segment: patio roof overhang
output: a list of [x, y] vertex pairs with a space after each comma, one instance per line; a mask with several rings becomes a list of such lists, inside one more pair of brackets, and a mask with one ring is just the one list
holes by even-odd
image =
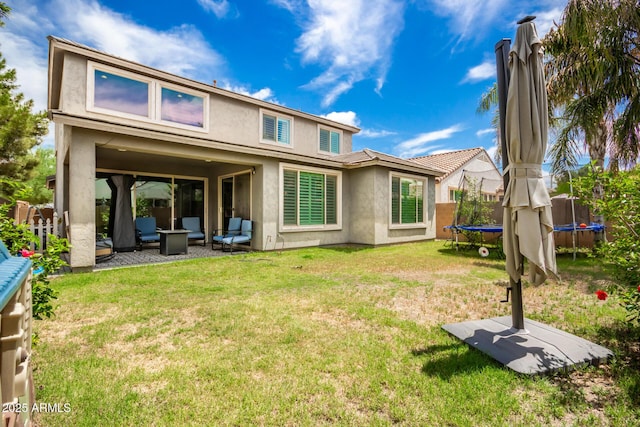
[[[105, 141], [94, 141], [102, 148], [172, 156], [206, 161], [211, 159], [212, 151], [261, 157], [338, 169], [344, 168], [344, 163], [336, 159], [315, 157], [299, 154], [274, 150], [270, 148], [255, 147], [201, 137], [187, 136], [182, 133], [176, 133], [126, 125], [98, 119], [75, 116], [57, 111], [50, 111], [49, 115], [51, 119], [58, 123], [75, 127], [113, 134], [123, 135], [123, 139], [105, 137]], [[137, 143], [135, 139], [150, 139], [162, 143], [167, 143], [161, 151], [152, 146], [145, 146]], [[242, 157], [238, 156], [233, 158], [242, 164]]]

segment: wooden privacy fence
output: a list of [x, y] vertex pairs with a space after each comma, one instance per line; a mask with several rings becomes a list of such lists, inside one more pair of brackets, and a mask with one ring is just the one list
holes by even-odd
[[[576, 202], [572, 208], [570, 198], [553, 197], [552, 200], [552, 209], [554, 225], [561, 225], [573, 223], [574, 215], [576, 224], [584, 223], [588, 225], [594, 219], [587, 206], [581, 205]], [[453, 235], [450, 229], [445, 228], [453, 224], [456, 207], [456, 203], [436, 203], [436, 238], [445, 240], [452, 239]], [[576, 231], [576, 246], [586, 248], [592, 248], [594, 244], [594, 233], [589, 231], [585, 231], [578, 228]], [[568, 232], [555, 232], [554, 236], [556, 247], [570, 248], [573, 246], [572, 233]], [[500, 202], [495, 202], [492, 207], [493, 209], [490, 214], [491, 223], [502, 224], [502, 219], [503, 209]], [[464, 236], [458, 235], [459, 241], [465, 241]], [[497, 237], [488, 235], [488, 239]]]

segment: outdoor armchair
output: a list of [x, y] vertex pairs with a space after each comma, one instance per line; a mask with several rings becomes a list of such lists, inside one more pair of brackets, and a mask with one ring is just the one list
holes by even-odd
[[248, 243], [250, 247], [252, 236], [252, 220], [242, 220], [240, 233], [236, 235], [225, 237], [222, 240], [222, 248], [223, 252], [227, 247], [231, 253], [233, 250], [233, 245], [237, 244]]
[[241, 217], [233, 217], [229, 219], [228, 229], [219, 229], [214, 231], [211, 243], [212, 245], [212, 249], [214, 249], [214, 244], [223, 245], [223, 239], [227, 237], [231, 237], [240, 234], [241, 230], [242, 222], [243, 221]]
[[142, 245], [146, 243], [152, 243], [160, 241], [160, 237], [157, 232], [156, 221], [156, 217], [139, 217], [135, 219], [136, 238], [137, 244], [140, 250], [142, 249]]
[[182, 217], [182, 228], [189, 231], [187, 236], [189, 240], [202, 240], [205, 247], [206, 243], [206, 236], [202, 230], [200, 221], [200, 217]]

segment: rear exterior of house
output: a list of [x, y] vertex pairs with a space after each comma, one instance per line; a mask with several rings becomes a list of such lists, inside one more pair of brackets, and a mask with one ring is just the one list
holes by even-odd
[[177, 76], [120, 58], [62, 39], [50, 37], [48, 110], [55, 127], [57, 166], [55, 200], [56, 211], [69, 211], [68, 233], [72, 245], [70, 263], [73, 270], [91, 269], [95, 263], [96, 234], [112, 236], [122, 228], [114, 222], [112, 203], [117, 199], [132, 198], [130, 217], [154, 216], [159, 227], [165, 229], [179, 228], [182, 217], [199, 217], [208, 241], [216, 229], [223, 229], [231, 216], [253, 220], [252, 249], [262, 250], [348, 243], [376, 245], [422, 240], [435, 238], [435, 177], [443, 173], [438, 169], [370, 150], [352, 152], [352, 137], [358, 128]]

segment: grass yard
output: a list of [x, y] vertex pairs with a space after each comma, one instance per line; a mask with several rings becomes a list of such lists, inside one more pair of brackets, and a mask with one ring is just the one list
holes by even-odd
[[39, 339], [33, 356], [37, 401], [70, 405], [70, 411], [37, 414], [38, 426], [325, 425], [511, 426], [516, 425], [640, 425], [640, 387], [638, 329], [629, 332], [623, 323], [625, 312], [613, 299], [598, 301], [593, 292], [607, 281], [596, 259], [558, 257], [563, 281], [524, 289], [524, 315], [611, 348], [618, 358], [604, 366], [544, 377], [520, 376], [442, 331], [441, 324], [510, 314], [510, 304], [502, 303], [507, 279], [502, 259], [480, 258], [475, 251], [454, 251], [438, 241], [376, 248], [314, 248], [276, 253], [260, 253], [61, 276], [52, 283], [59, 292], [56, 318], [35, 323]]

